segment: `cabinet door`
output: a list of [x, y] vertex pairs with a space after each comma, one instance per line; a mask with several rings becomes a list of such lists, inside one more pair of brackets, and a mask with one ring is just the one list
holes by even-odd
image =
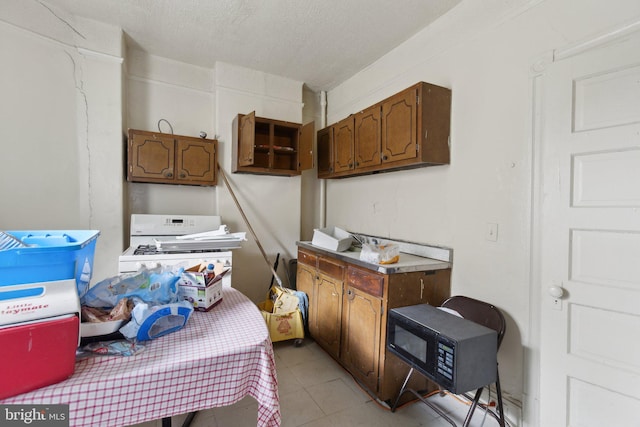
[[373, 392], [377, 392], [378, 388], [380, 347], [382, 300], [353, 287], [347, 283], [343, 299], [343, 316], [342, 327], [341, 360], [347, 369]]
[[356, 160], [355, 169], [378, 165], [382, 162], [380, 153], [381, 147], [381, 109], [380, 105], [375, 105], [355, 115], [355, 156]]
[[191, 184], [198, 183], [204, 185], [216, 185], [216, 145], [212, 140], [202, 140], [195, 139], [177, 139], [176, 144], [176, 179], [177, 183], [187, 183]]
[[394, 162], [396, 161], [416, 158], [418, 153], [417, 138], [418, 98], [418, 88], [412, 87], [389, 98], [382, 103], [382, 163]]
[[315, 308], [311, 305], [315, 299], [313, 297], [313, 291], [315, 282], [316, 272], [316, 268], [298, 262], [296, 276], [296, 289], [301, 292], [304, 292], [308, 297], [310, 302], [306, 322], [307, 327], [313, 323], [315, 319]]
[[319, 130], [317, 134], [317, 162], [318, 178], [325, 178], [331, 175], [333, 171], [333, 127], [331, 126], [326, 128]]
[[297, 264], [296, 281], [296, 290], [306, 293], [309, 298], [311, 298], [314, 286], [315, 279], [316, 275], [316, 268], [300, 263]]
[[128, 168], [128, 177], [129, 181], [153, 182], [174, 182], [175, 145], [173, 136], [148, 132], [131, 130], [129, 133], [128, 150], [129, 167]]
[[313, 168], [313, 136], [315, 129], [313, 121], [302, 126], [300, 130], [299, 142], [297, 152], [298, 150], [298, 171], [308, 170]]
[[334, 162], [334, 173], [347, 172], [354, 169], [354, 119], [352, 115], [334, 125], [334, 142], [335, 156], [333, 160]]
[[331, 356], [338, 359], [340, 350], [341, 323], [342, 315], [342, 280], [330, 277], [320, 273], [316, 277], [315, 289], [313, 294], [314, 318], [313, 324], [310, 324], [310, 333], [319, 345], [323, 347]]
[[256, 121], [255, 112], [250, 113], [241, 117], [238, 124], [239, 127], [238, 132], [239, 136], [238, 147], [238, 166], [249, 166], [253, 165], [254, 161], [255, 137], [255, 127]]

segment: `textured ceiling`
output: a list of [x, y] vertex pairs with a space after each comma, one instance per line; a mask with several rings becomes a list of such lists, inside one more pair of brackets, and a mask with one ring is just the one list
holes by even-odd
[[65, 9], [72, 14], [119, 26], [124, 30], [128, 45], [152, 54], [204, 67], [212, 68], [217, 60], [302, 81], [315, 90], [329, 90], [364, 68], [418, 32], [462, 0], [40, 0], [44, 3]]

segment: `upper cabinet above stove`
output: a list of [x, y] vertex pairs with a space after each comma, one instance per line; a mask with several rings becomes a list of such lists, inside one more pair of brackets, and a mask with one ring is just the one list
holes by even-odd
[[305, 125], [265, 118], [257, 117], [254, 112], [245, 115], [240, 113], [234, 120], [233, 125], [232, 159], [233, 173], [240, 173], [291, 176], [300, 175], [301, 171], [313, 168], [313, 140], [314, 126], [312, 122]]
[[217, 179], [216, 169], [217, 165], [217, 140], [205, 139], [178, 135], [136, 130], [129, 130], [128, 151], [127, 180], [133, 182], [210, 186], [216, 185]]
[[420, 82], [386, 99], [319, 131], [317, 135], [318, 153], [318, 178], [340, 178], [428, 166], [449, 164], [449, 148], [451, 97], [451, 90], [424, 82]]

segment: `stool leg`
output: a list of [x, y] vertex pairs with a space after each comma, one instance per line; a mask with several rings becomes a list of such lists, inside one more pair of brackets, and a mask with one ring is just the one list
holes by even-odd
[[405, 391], [406, 386], [414, 370], [413, 366], [409, 371], [399, 392], [395, 402], [391, 408], [391, 412], [395, 412], [395, 408], [396, 409], [399, 402], [400, 398]]
[[502, 397], [501, 387], [500, 382], [498, 369], [496, 372], [496, 385], [498, 404], [498, 410], [500, 418], [499, 421], [500, 427], [505, 427], [505, 420], [503, 404]]
[[469, 410], [466, 416], [465, 420], [463, 424], [463, 427], [465, 427], [469, 426], [472, 416], [475, 410], [481, 396], [483, 389], [484, 388], [480, 388], [478, 389], [477, 389], [476, 393]]

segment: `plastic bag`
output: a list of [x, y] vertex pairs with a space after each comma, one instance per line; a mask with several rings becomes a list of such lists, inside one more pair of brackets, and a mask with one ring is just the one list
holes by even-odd
[[400, 255], [399, 246], [396, 244], [383, 244], [379, 245], [375, 244], [363, 243], [361, 252], [360, 253], [360, 260], [371, 263], [380, 264], [392, 264], [399, 261]]
[[85, 345], [78, 350], [76, 354], [79, 357], [91, 355], [111, 355], [132, 356], [144, 350], [144, 346], [137, 343], [124, 340], [113, 340], [109, 341], [105, 341], [90, 343]]
[[80, 298], [82, 305], [99, 308], [114, 308], [122, 298], [129, 298], [136, 302], [143, 302], [155, 305], [169, 304], [178, 301], [177, 282], [180, 277], [182, 269], [175, 273], [170, 266], [163, 266], [152, 269], [143, 268], [137, 272], [116, 276], [103, 280], [92, 287]]
[[143, 303], [136, 304], [132, 312], [131, 320], [119, 330], [126, 338], [132, 340], [143, 341], [159, 337], [176, 331], [184, 327], [194, 310], [192, 305], [187, 301], [181, 301], [181, 302], [151, 307], [147, 304]]

